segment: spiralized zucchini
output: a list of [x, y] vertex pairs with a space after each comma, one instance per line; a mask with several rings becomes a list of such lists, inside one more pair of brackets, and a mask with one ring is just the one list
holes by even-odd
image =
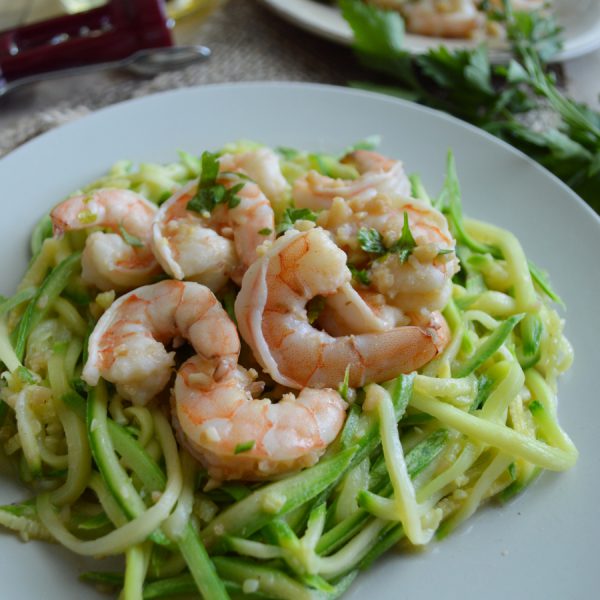
[[[0, 523], [23, 537], [55, 541], [84, 556], [125, 555], [124, 573], [86, 573], [83, 580], [121, 590], [125, 599], [156, 598], [198, 592], [210, 599], [246, 596], [289, 600], [339, 597], [356, 575], [401, 539], [418, 546], [449, 533], [491, 498], [505, 501], [528, 486], [543, 468], [560, 472], [574, 465], [578, 451], [557, 423], [557, 377], [570, 366], [574, 354], [563, 334], [563, 322], [551, 303], [559, 300], [540, 270], [528, 261], [516, 237], [502, 228], [462, 217], [458, 180], [451, 155], [443, 191], [433, 201], [418, 176], [412, 176], [413, 195], [445, 212], [456, 241], [461, 270], [454, 278], [452, 298], [443, 312], [452, 334], [445, 351], [416, 374], [354, 392], [341, 388], [352, 402], [343, 431], [317, 465], [278, 481], [256, 484], [226, 483], [214, 488], [198, 464], [177, 443], [164, 406], [131, 406], [103, 382], [91, 390], [80, 379], [89, 331], [116, 296], [113, 292], [100, 293], [81, 282], [80, 254], [87, 235], [78, 231], [54, 240], [45, 215], [31, 236], [32, 260], [14, 296], [0, 302], [0, 359], [4, 367], [0, 390], [0, 443], [22, 481], [32, 488], [28, 500], [0, 508]], [[136, 190], [158, 204], [201, 171], [200, 158], [181, 152], [179, 162], [167, 165], [119, 163], [84, 191], [109, 186]], [[351, 178], [358, 174], [336, 156], [280, 149], [282, 170], [290, 182], [311, 168], [329, 176]], [[240, 152], [258, 145], [250, 141], [227, 145], [228, 152]], [[280, 220], [290, 199], [275, 209]], [[231, 290], [222, 300], [231, 307]]]

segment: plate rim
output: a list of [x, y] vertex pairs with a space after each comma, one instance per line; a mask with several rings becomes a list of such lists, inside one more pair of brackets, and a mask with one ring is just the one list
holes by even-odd
[[107, 113], [117, 110], [122, 106], [140, 102], [150, 101], [154, 98], [190, 93], [196, 93], [201, 90], [216, 90], [248, 88], [288, 87], [293, 88], [306, 88], [318, 90], [326, 90], [358, 97], [373, 97], [383, 101], [441, 119], [465, 128], [473, 133], [501, 146], [527, 162], [544, 176], [548, 177], [570, 195], [577, 204], [593, 217], [595, 222], [600, 226], [600, 216], [573, 190], [564, 182], [554, 174], [522, 151], [505, 141], [470, 123], [443, 111], [429, 107], [404, 99], [372, 91], [331, 84], [309, 82], [287, 81], [246, 81], [205, 84], [159, 91], [145, 96], [129, 98], [100, 108], [92, 112], [48, 130], [28, 140], [0, 158], [0, 166], [27, 149], [58, 130], [64, 130], [76, 127], [78, 123], [96, 119]]

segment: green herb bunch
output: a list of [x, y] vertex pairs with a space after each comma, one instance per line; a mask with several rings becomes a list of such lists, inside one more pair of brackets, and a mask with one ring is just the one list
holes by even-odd
[[[487, 47], [482, 45], [472, 50], [450, 50], [444, 46], [432, 49], [423, 55], [413, 56], [403, 48], [404, 23], [398, 12], [379, 9], [360, 0], [339, 0], [343, 15], [353, 29], [355, 42], [354, 48], [363, 64], [386, 76], [385, 83], [356, 83], [352, 85], [402, 97], [445, 111], [480, 127], [515, 146], [550, 170], [576, 191], [595, 211], [600, 212], [600, 113], [565, 96], [557, 86], [555, 75], [547, 70], [548, 61], [561, 49], [561, 31], [551, 15], [543, 12], [522, 13], [513, 11], [509, 1], [504, 2], [503, 10], [489, 11], [488, 18], [502, 22], [506, 29], [513, 56], [506, 64], [492, 65]], [[550, 125], [541, 127], [530, 125], [542, 112]]]

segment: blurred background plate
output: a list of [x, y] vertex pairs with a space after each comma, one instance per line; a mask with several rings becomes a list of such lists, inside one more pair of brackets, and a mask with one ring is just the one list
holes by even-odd
[[[553, 286], [567, 304], [566, 334], [576, 350], [574, 367], [559, 381], [559, 416], [581, 453], [577, 465], [565, 474], [545, 473], [530, 489], [507, 505], [485, 508], [443, 542], [434, 542], [423, 552], [401, 553], [393, 551], [358, 578], [343, 600], [414, 598], [420, 600], [507, 600], [590, 600], [598, 597], [598, 545], [600, 522], [596, 515], [600, 488], [598, 473], [598, 424], [600, 420], [597, 376], [600, 282], [597, 265], [600, 254], [600, 219], [566, 186], [540, 166], [496, 138], [447, 115], [389, 97], [336, 87], [301, 84], [266, 83], [207, 86], [156, 94], [109, 107], [36, 138], [0, 160], [3, 217], [0, 221], [0, 293], [11, 295], [27, 267], [29, 234], [40, 216], [68, 194], [100, 176], [120, 158], [139, 162], [174, 162], [180, 148], [196, 154], [244, 137], [271, 145], [337, 152], [372, 134], [383, 134], [381, 152], [403, 160], [408, 172], [419, 172], [430, 193], [437, 194], [443, 183], [447, 148], [453, 148], [462, 187], [465, 214], [509, 229], [519, 237], [529, 258], [551, 274]], [[0, 529], [0, 598], [12, 599], [75, 600], [101, 596], [76, 579], [91, 563], [57, 546], [36, 542], [24, 544], [15, 536]], [[8, 475], [0, 475], [0, 504], [23, 500], [29, 493]]]
[[[564, 28], [564, 48], [560, 54], [555, 57], [555, 61], [563, 61], [584, 55], [600, 48], [600, 3], [596, 0], [554, 0], [555, 11], [558, 21]], [[352, 33], [350, 27], [342, 17], [337, 7], [316, 2], [312, 0], [261, 0], [285, 19], [310, 32], [336, 42], [348, 45], [352, 43]], [[467, 40], [455, 40], [409, 34], [405, 35], [405, 49], [416, 54], [424, 53], [430, 48], [445, 44], [449, 49], [474, 48], [479, 42]], [[492, 53], [492, 59], [499, 62], [506, 58], [507, 54], [498, 49]]]

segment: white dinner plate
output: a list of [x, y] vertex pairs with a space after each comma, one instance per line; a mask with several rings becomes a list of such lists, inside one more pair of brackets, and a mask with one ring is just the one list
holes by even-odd
[[[559, 412], [562, 424], [582, 453], [576, 467], [563, 474], [546, 473], [519, 498], [505, 506], [485, 508], [452, 536], [421, 553], [405, 554], [391, 553], [358, 579], [345, 599], [495, 600], [588, 600], [597, 596], [600, 523], [596, 513], [600, 489], [597, 464], [600, 405], [597, 394], [600, 280], [597, 265], [600, 249], [600, 220], [577, 196], [545, 170], [512, 148], [475, 128], [436, 111], [380, 95], [326, 86], [275, 83], [208, 86], [163, 93], [113, 106], [45, 134], [23, 146], [0, 161], [2, 216], [0, 220], [1, 293], [11, 294], [27, 266], [29, 233], [39, 216], [67, 194], [103, 174], [118, 159], [138, 161], [175, 161], [178, 148], [198, 153], [244, 137], [268, 144], [335, 152], [372, 134], [383, 134], [381, 152], [404, 160], [408, 171], [418, 171], [432, 193], [441, 189], [447, 149], [454, 151], [464, 194], [465, 213], [512, 230], [520, 239], [529, 257], [551, 273], [552, 282], [568, 306], [566, 332], [577, 353], [573, 368], [561, 379]], [[60, 548], [39, 542], [25, 544], [4, 531], [0, 535], [0, 598], [13, 599], [76, 600], [96, 596], [94, 590], [76, 581], [86, 562]], [[27, 492], [4, 476], [0, 480], [0, 503], [27, 498]]]
[[[558, 21], [564, 29], [564, 49], [555, 57], [555, 61], [563, 61], [584, 55], [600, 48], [600, 2], [596, 0], [554, 0], [555, 12]], [[263, 0], [263, 2], [284, 18], [304, 29], [325, 38], [339, 43], [348, 45], [352, 43], [353, 35], [348, 23], [344, 20], [338, 8], [334, 6], [319, 3], [312, 0]], [[407, 33], [405, 37], [405, 48], [416, 55], [443, 44], [451, 49], [475, 48], [479, 42], [467, 40], [456, 40], [418, 35]], [[506, 54], [497, 49], [491, 53], [496, 62], [506, 58]]]

